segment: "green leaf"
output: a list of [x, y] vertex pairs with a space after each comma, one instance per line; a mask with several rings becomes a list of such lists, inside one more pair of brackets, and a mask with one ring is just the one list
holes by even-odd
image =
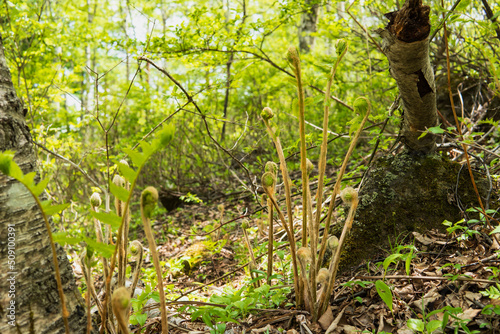
[[12, 176], [11, 174], [11, 170], [13, 163], [14, 152], [8, 150], [4, 152], [0, 152], [0, 172], [8, 176]]
[[437, 126], [435, 127], [428, 128], [428, 130], [430, 133], [437, 134], [441, 134], [445, 132], [446, 131], [439, 126]]
[[138, 325], [143, 326], [145, 323], [147, 319], [147, 314], [136, 314], [135, 316], [135, 320], [140, 324]]
[[73, 245], [77, 244], [83, 240], [84, 239], [74, 237], [70, 237], [67, 232], [61, 232], [56, 232], [52, 233], [53, 240], [63, 246], [66, 244]]
[[405, 270], [407, 275], [409, 276], [410, 274], [410, 268], [413, 252], [413, 247], [410, 251], [410, 252], [406, 259], [405, 264]]
[[87, 244], [89, 246], [93, 248], [95, 252], [96, 253], [103, 256], [107, 258], [109, 258], [113, 255], [115, 248], [115, 246], [98, 242], [90, 238], [84, 237], [83, 239]]
[[21, 181], [23, 177], [23, 173], [22, 171], [15, 161], [13, 161], [11, 162], [10, 171], [10, 176], [15, 179]]
[[31, 190], [35, 187], [34, 183], [34, 179], [36, 175], [36, 172], [31, 172], [27, 174], [26, 174], [23, 176], [21, 181], [25, 186]]
[[426, 326], [425, 326], [428, 333], [431, 333], [436, 330], [440, 328], [442, 323], [442, 321], [438, 320], [433, 320], [429, 322], [428, 322]]
[[155, 148], [151, 145], [145, 141], [141, 141], [140, 143], [140, 147], [141, 145], [143, 155], [144, 155], [147, 157], [151, 156], [155, 151]]
[[14, 160], [15, 153], [9, 150], [2, 152], [0, 152], [0, 172], [17, 180], [21, 182], [23, 179], [23, 172]]
[[472, 0], [461, 0], [459, 4], [457, 6], [455, 10], [456, 12], [460, 12], [463, 11], [470, 5], [471, 1]]
[[164, 147], [169, 144], [173, 137], [175, 132], [175, 127], [173, 124], [169, 124], [165, 126], [164, 126], [162, 130], [159, 134], [159, 144], [160, 146], [155, 145], [157, 149]]
[[42, 207], [43, 209], [43, 210], [47, 216], [50, 216], [60, 212], [65, 209], [71, 204], [67, 203], [64, 203], [66, 204], [61, 204], [52, 206], [51, 207], [49, 203], [48, 205]]
[[128, 148], [124, 148], [123, 150], [131, 159], [135, 166], [139, 167], [143, 165], [147, 158], [147, 156], [145, 156], [145, 154], [132, 150]]
[[404, 256], [401, 254], [395, 253], [397, 254], [392, 254], [387, 257], [383, 262], [384, 273], [385, 272], [387, 272], [387, 270], [390, 264], [394, 263], [398, 263], [396, 262]]
[[375, 284], [377, 292], [384, 302], [387, 305], [391, 312], [392, 312], [393, 308], [393, 297], [389, 287], [383, 281], [379, 280], [377, 280]]
[[407, 320], [407, 327], [412, 330], [420, 332], [423, 332], [425, 327], [423, 321], [419, 319], [412, 319], [414, 318]]
[[95, 218], [104, 223], [110, 225], [113, 229], [118, 230], [119, 226], [120, 226], [122, 221], [122, 217], [119, 216], [113, 212], [109, 212], [109, 213], [90, 211], [91, 215]]
[[489, 233], [491, 236], [491, 234], [500, 233], [500, 225], [498, 225], [494, 230]]
[[443, 315], [441, 328], [444, 333], [445, 328], [448, 323], [450, 313], [447, 310]]
[[127, 181], [132, 182], [136, 179], [137, 175], [138, 175], [137, 172], [127, 165], [123, 163], [119, 162], [118, 161], [118, 166], [119, 170], [122, 175]]
[[155, 292], [151, 293], [150, 297], [157, 302], [161, 302], [160, 301], [159, 293], [157, 291], [153, 291]]
[[441, 134], [447, 131], [438, 126], [435, 127], [433, 127], [426, 129], [428, 130], [424, 132], [417, 138], [420, 139], [424, 137], [429, 133], [437, 134]]
[[125, 202], [128, 200], [130, 193], [129, 191], [124, 188], [117, 186], [113, 183], [110, 183], [110, 189], [111, 193], [121, 201]]
[[207, 313], [203, 313], [202, 315], [202, 319], [205, 324], [209, 327], [213, 328], [212, 317]]
[[32, 187], [31, 190], [35, 196], [39, 196], [43, 192], [47, 185], [49, 181], [49, 179], [47, 178], [45, 179], [40, 181], [37, 185]]

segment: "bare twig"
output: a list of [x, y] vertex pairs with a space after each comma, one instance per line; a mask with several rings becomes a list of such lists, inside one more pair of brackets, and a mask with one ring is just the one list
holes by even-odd
[[59, 154], [54, 152], [47, 148], [43, 145], [34, 141], [32, 143], [41, 148], [47, 152], [64, 161], [69, 164], [76, 169], [88, 180], [96, 187], [99, 188], [107, 197], [107, 191], [101, 187], [99, 183], [93, 179], [90, 175], [78, 165], [72, 161], [65, 157]]
[[193, 104], [196, 109], [204, 122], [205, 128], [209, 137], [212, 141], [219, 149], [223, 151], [228, 155], [243, 168], [251, 185], [251, 189], [256, 199], [257, 198], [256, 187], [252, 180], [249, 170], [229, 151], [223, 147], [221, 145], [212, 135], [210, 129], [206, 120], [206, 115], [202, 111], [198, 105], [193, 98], [177, 80], [167, 71], [159, 66], [151, 60], [143, 56], [142, 56], [137, 59], [142, 60], [150, 64], [158, 70], [169, 78], [184, 94], [189, 102]]
[[500, 284], [500, 281], [496, 280], [479, 279], [475, 279], [466, 277], [457, 277], [452, 279], [451, 277], [433, 276], [418, 276], [396, 275], [387, 275], [385, 276], [356, 276], [355, 279], [367, 279], [371, 280], [388, 279], [412, 280], [451, 280], [473, 282], [477, 283], [496, 284]]

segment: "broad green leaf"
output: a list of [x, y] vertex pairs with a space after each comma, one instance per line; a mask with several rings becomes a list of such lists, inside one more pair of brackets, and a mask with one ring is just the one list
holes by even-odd
[[419, 319], [412, 319], [414, 318], [407, 320], [407, 327], [412, 330], [419, 332], [423, 332], [425, 327], [423, 321]]
[[84, 237], [84, 241], [86, 242], [88, 246], [92, 247], [96, 253], [103, 256], [107, 258], [109, 258], [112, 256], [115, 249], [115, 246], [98, 242], [90, 238], [86, 237]]
[[109, 212], [109, 213], [90, 211], [91, 215], [103, 223], [110, 225], [113, 229], [117, 230], [121, 224], [122, 220], [122, 218], [113, 212]]
[[120, 162], [118, 164], [119, 170], [122, 175], [127, 181], [132, 182], [136, 179], [137, 175], [137, 172], [127, 165]]
[[375, 284], [377, 292], [386, 305], [387, 305], [391, 312], [392, 312], [393, 308], [393, 297], [389, 287], [383, 281], [379, 280], [377, 280]]
[[135, 320], [140, 324], [138, 325], [143, 326], [145, 323], [147, 319], [147, 314], [135, 314]]
[[10, 176], [15, 179], [20, 181], [23, 177], [23, 173], [22, 171], [15, 161], [13, 161], [11, 162], [10, 171]]
[[14, 160], [15, 153], [11, 151], [8, 150], [4, 152], [0, 152], [0, 172], [13, 178], [19, 181], [23, 180], [23, 173], [20, 168]]
[[460, 12], [464, 10], [470, 5], [471, 1], [472, 0], [461, 0], [459, 4], [457, 6], [455, 10], [456, 12]]
[[175, 127], [173, 124], [169, 124], [165, 126], [164, 126], [162, 130], [160, 132], [157, 140], [158, 142], [155, 141], [154, 145], [155, 149], [160, 149], [165, 146], [169, 144], [173, 137], [175, 132]]
[[37, 185], [33, 186], [31, 190], [35, 196], [38, 196], [43, 192], [47, 185], [49, 181], [49, 179], [47, 178], [45, 179], [40, 181]]
[[241, 300], [239, 301], [235, 301], [233, 305], [237, 308], [241, 310], [245, 310], [246, 305], [245, 301]]
[[441, 134], [445, 132], [447, 132], [439, 126], [435, 126], [437, 127], [432, 127], [427, 129], [427, 131], [423, 132], [419, 137], [418, 139], [420, 139], [426, 136], [428, 132], [429, 133], [437, 134]]
[[11, 176], [11, 171], [14, 154], [12, 151], [7, 151], [3, 152], [0, 152], [0, 172], [8, 176]]
[[440, 328], [442, 323], [442, 321], [438, 320], [433, 320], [429, 322], [425, 326], [428, 333], [431, 333], [436, 330]]
[[66, 204], [52, 205], [54, 206], [46, 205], [48, 206], [43, 206], [43, 210], [47, 216], [50, 216], [60, 212], [65, 209], [71, 204], [67, 203], [64, 203]]
[[140, 147], [141, 145], [143, 155], [144, 155], [147, 157], [151, 156], [154, 153], [155, 149], [154, 147], [145, 141], [141, 141], [140, 143]]
[[130, 192], [124, 188], [117, 186], [113, 183], [110, 183], [110, 189], [111, 193], [115, 196], [120, 200], [124, 202], [126, 202], [128, 199]]
[[63, 246], [66, 244], [73, 245], [77, 244], [83, 240], [80, 238], [72, 237], [68, 236], [68, 232], [64, 232], [60, 231], [62, 232], [56, 232], [52, 233], [53, 240]]
[[213, 327], [212, 321], [212, 317], [207, 313], [203, 313], [202, 315], [202, 319], [205, 324], [209, 327]]
[[29, 173], [24, 175], [21, 182], [27, 187], [31, 190], [33, 190], [34, 184], [34, 179], [36, 175], [36, 172], [31, 172]]
[[490, 236], [491, 234], [500, 233], [500, 225], [498, 225], [494, 230], [490, 232]]
[[124, 148], [123, 150], [131, 159], [135, 166], [139, 167], [143, 165], [147, 158], [147, 157], [145, 154], [132, 150], [128, 148]]
[[446, 131], [439, 126], [437, 126], [435, 127], [428, 128], [428, 130], [430, 133], [437, 134], [441, 134], [445, 132]]
[[157, 302], [161, 302], [160, 301], [159, 293], [157, 291], [153, 291], [155, 292], [151, 293], [150, 297]]
[[383, 262], [384, 273], [385, 272], [386, 272], [390, 264], [394, 263], [398, 263], [396, 262], [404, 256], [401, 254], [390, 254]]

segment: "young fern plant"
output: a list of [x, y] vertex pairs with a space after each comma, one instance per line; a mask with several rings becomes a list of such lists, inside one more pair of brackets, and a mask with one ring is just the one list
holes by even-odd
[[[126, 277], [127, 255], [128, 236], [130, 220], [130, 210], [129, 206], [125, 211], [125, 202], [120, 200], [116, 196], [115, 201], [115, 206], [116, 212], [119, 217], [123, 217], [123, 227], [121, 230], [121, 234], [117, 234], [117, 239], [121, 239], [121, 246], [118, 252], [118, 287], [124, 286]], [[129, 182], [125, 180], [125, 178], [117, 174], [113, 179], [113, 183], [117, 186], [129, 190], [130, 186]], [[128, 163], [124, 160], [120, 160], [120, 164], [129, 167]]]
[[[163, 128], [156, 139], [150, 144], [144, 141], [140, 143], [142, 152], [135, 151], [131, 149], [124, 149], [138, 170], [133, 169], [127, 164], [122, 162], [118, 162], [118, 168], [123, 178], [130, 183], [129, 189], [125, 187], [118, 186], [111, 182], [109, 186], [111, 192], [123, 205], [120, 211], [124, 213], [128, 212], [130, 203], [136, 184], [138, 176], [147, 161], [151, 156], [170, 142], [174, 133], [174, 127], [170, 125]], [[109, 274], [105, 282], [105, 287], [106, 291], [103, 306], [103, 314], [102, 323], [107, 324], [109, 316], [108, 312], [109, 299], [111, 295], [111, 280], [116, 264], [118, 251], [129, 242], [123, 232], [127, 229], [126, 224], [129, 214], [123, 214], [120, 216], [112, 212], [105, 213], [99, 212], [91, 212], [92, 216], [100, 221], [113, 226], [118, 226], [117, 240], [110, 263]], [[103, 334], [105, 326], [101, 326], [100, 333]]]
[[143, 263], [144, 257], [144, 249], [141, 242], [137, 240], [135, 240], [130, 243], [129, 251], [130, 250], [131, 257], [135, 258], [135, 266], [134, 266], [131, 274], [132, 278], [132, 284], [130, 289], [131, 291], [131, 297], [133, 297], [135, 290], [137, 286]]
[[[266, 201], [268, 209], [268, 257], [267, 264], [268, 262], [267, 273], [267, 285], [271, 286], [272, 275], [273, 271], [273, 254], [274, 248], [273, 250], [274, 238], [274, 229], [273, 212], [274, 214], [273, 206], [271, 200], [267, 198]], [[278, 167], [276, 163], [270, 161], [265, 164], [265, 172], [271, 172], [274, 176], [274, 184], [270, 190], [274, 195], [275, 193], [277, 174]]]
[[55, 246], [55, 242], [48, 218], [48, 217], [65, 209], [69, 204], [52, 205], [50, 200], [41, 201], [39, 197], [44, 191], [48, 183], [49, 178], [42, 180], [36, 184], [34, 180], [37, 172], [32, 172], [24, 175], [21, 169], [14, 160], [14, 152], [10, 151], [5, 151], [0, 153], [0, 171], [7, 176], [14, 178], [26, 187], [34, 199], [42, 214], [48, 234], [52, 252], [52, 258], [54, 266], [58, 293], [61, 304], [62, 316], [66, 334], [69, 334], [69, 325], [68, 320], [69, 312], [67, 311], [60, 273], [56, 250]]
[[[268, 198], [268, 203], [275, 208], [286, 232], [290, 243], [290, 250], [292, 259], [294, 282], [294, 288], [296, 292], [299, 291], [299, 280], [297, 264], [297, 260], [295, 252], [296, 247], [295, 244], [294, 229], [291, 193], [291, 180], [289, 176], [284, 155], [279, 136], [278, 137], [270, 124], [270, 120], [274, 117], [274, 113], [269, 107], [265, 107], [261, 113], [261, 116], [266, 126], [267, 131], [274, 143], [280, 162], [280, 169], [282, 174], [285, 191], [286, 207], [288, 217], [288, 221], [285, 219], [283, 214], [277, 204], [275, 197], [275, 191], [274, 186], [276, 183], [276, 175], [268, 171], [262, 176], [262, 184], [265, 192]], [[300, 293], [296, 293], [295, 297], [297, 306], [302, 304], [302, 296]], [[271, 210], [269, 210], [269, 214], [271, 214]]]
[[[280, 167], [284, 180], [288, 219], [288, 225], [271, 190], [272, 178], [267, 171], [262, 178], [263, 187], [270, 201], [280, 217], [289, 238], [291, 255], [294, 266], [294, 283], [297, 306], [304, 306], [311, 312], [314, 323], [325, 312], [332, 289], [339, 263], [340, 253], [345, 236], [351, 227], [357, 205], [357, 201], [352, 204], [340, 241], [332, 239], [328, 242], [328, 233], [330, 226], [335, 199], [340, 190], [341, 181], [354, 148], [371, 110], [369, 101], [364, 98], [358, 98], [354, 104], [354, 111], [363, 117], [353, 137], [334, 186], [326, 218], [325, 227], [320, 246], [318, 251], [320, 221], [324, 219], [322, 212], [323, 195], [328, 137], [328, 125], [330, 92], [334, 76], [341, 60], [347, 51], [349, 45], [342, 40], [337, 43], [337, 59], [328, 78], [324, 103], [323, 135], [318, 170], [318, 178], [319, 184], [316, 196], [317, 202], [315, 215], [313, 215], [312, 197], [309, 187], [309, 176], [314, 166], [306, 157], [304, 91], [302, 85], [300, 58], [296, 49], [292, 47], [288, 49], [287, 58], [295, 74], [298, 97], [300, 145], [301, 159], [302, 185], [302, 248], [295, 252], [295, 233], [291, 203], [290, 180], [280, 141], [270, 123], [274, 115], [271, 109], [267, 107], [262, 111], [261, 116], [274, 143], [280, 160]], [[327, 246], [331, 242], [334, 256], [328, 269], [322, 270], [321, 266]], [[299, 257], [300, 269], [300, 281], [297, 272], [297, 257]], [[320, 291], [316, 292], [316, 286], [318, 279], [322, 285]]]
[[128, 327], [130, 306], [130, 295], [128, 289], [124, 287], [119, 287], [113, 292], [112, 301], [112, 308], [117, 320], [119, 329], [120, 329], [121, 333], [125, 334], [129, 333]]
[[161, 313], [162, 331], [163, 334], [168, 334], [168, 323], [166, 310], [165, 295], [163, 283], [163, 278], [158, 253], [156, 247], [156, 243], [152, 232], [150, 220], [154, 209], [156, 207], [159, 196], [155, 187], [147, 187], [142, 193], [140, 202], [142, 222], [143, 222], [145, 232], [148, 242], [157, 276], [157, 284], [159, 292]]
[[246, 245], [249, 253], [250, 259], [250, 263], [249, 268], [250, 276], [253, 282], [254, 287], [257, 288], [261, 286], [261, 284], [260, 280], [256, 276], [254, 271], [258, 269], [257, 263], [255, 257], [250, 240], [248, 235], [247, 230], [249, 227], [248, 221], [246, 219], [242, 221], [241, 226]]

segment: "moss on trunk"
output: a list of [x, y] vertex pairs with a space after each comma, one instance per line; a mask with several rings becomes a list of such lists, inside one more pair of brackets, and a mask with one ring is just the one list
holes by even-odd
[[[422, 233], [431, 229], [445, 230], [445, 226], [441, 224], [445, 219], [454, 222], [463, 218], [459, 204], [464, 210], [473, 206], [478, 206], [477, 196], [474, 191], [466, 165], [463, 169], [459, 163], [449, 161], [438, 155], [416, 155], [403, 153], [395, 156], [389, 156], [379, 159], [371, 169], [360, 192], [360, 202], [354, 225], [342, 252], [341, 269], [346, 269], [374, 257], [389, 245], [414, 231]], [[475, 180], [484, 202], [490, 186], [487, 179], [476, 172]], [[339, 235], [343, 224], [336, 224], [334, 228], [334, 233]]]

